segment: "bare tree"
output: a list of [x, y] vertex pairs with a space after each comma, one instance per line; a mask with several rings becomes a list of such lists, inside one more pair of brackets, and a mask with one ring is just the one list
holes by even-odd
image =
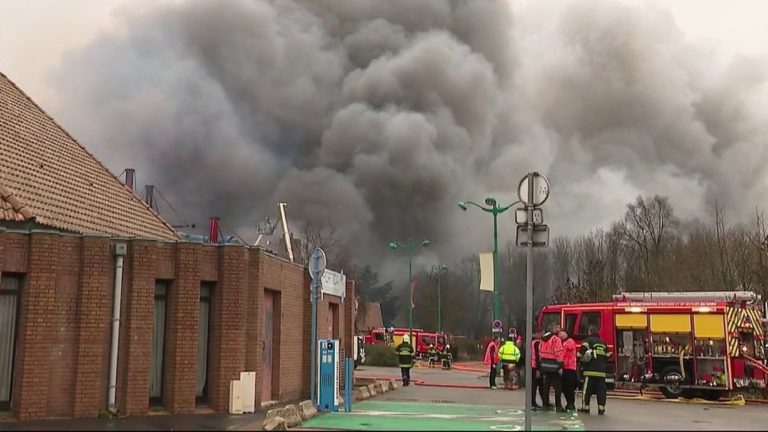
[[328, 267], [334, 269], [340, 269], [340, 265], [349, 267], [348, 258], [346, 251], [337, 235], [337, 228], [330, 220], [323, 223], [309, 222], [305, 222], [301, 230], [301, 235], [302, 239], [299, 257], [302, 263], [306, 265], [309, 261], [311, 255], [315, 248], [319, 247], [324, 250], [329, 260]]
[[642, 266], [642, 279], [641, 284], [649, 288], [658, 290], [664, 288], [665, 279], [661, 273], [661, 264], [665, 254], [678, 234], [679, 221], [674, 215], [673, 210], [666, 197], [656, 195], [649, 200], [639, 196], [634, 203], [628, 204], [625, 216], [615, 227], [630, 248], [634, 249], [641, 260]]

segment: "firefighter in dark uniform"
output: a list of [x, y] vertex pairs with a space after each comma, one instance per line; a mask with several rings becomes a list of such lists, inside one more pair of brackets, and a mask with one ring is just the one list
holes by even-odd
[[414, 350], [410, 343], [410, 339], [407, 335], [404, 336], [402, 341], [396, 348], [396, 352], [398, 356], [399, 364], [401, 371], [403, 386], [408, 386], [410, 381], [410, 370], [413, 365]]
[[578, 411], [588, 413], [590, 412], [591, 397], [594, 393], [597, 397], [599, 415], [604, 415], [607, 396], [607, 389], [605, 380], [606, 376], [606, 371], [607, 359], [611, 354], [608, 350], [607, 345], [602, 341], [598, 335], [596, 327], [590, 325], [589, 332], [589, 337], [583, 342], [578, 355], [582, 364], [584, 380], [582, 398], [582, 406]]
[[450, 370], [452, 366], [453, 357], [451, 351], [451, 346], [447, 344], [444, 347], [440, 355], [443, 370]]
[[437, 350], [433, 344], [430, 344], [429, 350], [428, 353], [428, 363], [430, 368], [432, 368], [436, 366], [438, 361], [439, 355], [439, 354]]

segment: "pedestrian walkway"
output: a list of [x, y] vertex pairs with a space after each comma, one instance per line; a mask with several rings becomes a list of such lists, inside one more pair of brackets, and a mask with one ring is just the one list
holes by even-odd
[[95, 430], [118, 431], [132, 431], [143, 430], [148, 431], [203, 430], [217, 431], [226, 430], [262, 430], [262, 425], [266, 414], [262, 411], [250, 414], [234, 415], [223, 413], [179, 415], [160, 415], [125, 417], [110, 419], [69, 419], [25, 421], [0, 421], [0, 431], [91, 431]]
[[[353, 403], [352, 412], [325, 413], [304, 423], [302, 428], [311, 429], [356, 430], [380, 430], [401, 431], [410, 430], [473, 431], [518, 431], [524, 429], [524, 414], [523, 410], [500, 406], [441, 403], [423, 403], [380, 401], [369, 400]], [[543, 431], [553, 430], [581, 431], [586, 429], [576, 413], [558, 414], [551, 412], [534, 412], [533, 417], [533, 430]]]

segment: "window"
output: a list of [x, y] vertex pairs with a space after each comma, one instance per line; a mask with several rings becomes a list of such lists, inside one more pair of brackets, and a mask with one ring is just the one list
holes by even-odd
[[23, 276], [4, 273], [0, 279], [0, 410], [11, 408], [12, 385], [17, 327], [18, 295], [23, 282]]
[[589, 334], [589, 327], [593, 326], [599, 331], [601, 322], [600, 317], [600, 312], [586, 312], [582, 314], [579, 324], [578, 335], [586, 338]]
[[384, 341], [385, 339], [384, 334], [382, 333], [374, 333], [373, 335], [375, 340], [378, 341]]
[[565, 317], [565, 325], [564, 329], [565, 329], [569, 336], [573, 336], [575, 333], [575, 327], [577, 316], [577, 314], [573, 313], [568, 313]]
[[170, 282], [166, 281], [156, 281], [154, 299], [154, 307], [153, 334], [150, 369], [150, 403], [154, 405], [161, 405], [162, 397], [162, 387], [164, 368], [164, 361], [166, 325], [166, 303], [167, 295], [169, 290]]
[[549, 313], [544, 313], [542, 321], [541, 330], [543, 332], [551, 331], [554, 329], [551, 327], [559, 327], [561, 320], [561, 314], [558, 312], [547, 312]]
[[196, 381], [196, 397], [198, 402], [202, 402], [207, 399], [208, 389], [208, 378], [207, 373], [209, 350], [211, 298], [215, 283], [203, 282], [200, 287], [199, 308], [198, 343]]

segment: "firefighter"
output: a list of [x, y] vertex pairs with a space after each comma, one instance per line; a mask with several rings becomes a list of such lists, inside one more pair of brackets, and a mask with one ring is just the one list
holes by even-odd
[[549, 394], [550, 388], [554, 387], [555, 393], [555, 410], [559, 413], [566, 412], [561, 403], [562, 393], [562, 387], [561, 380], [563, 373], [563, 349], [561, 339], [553, 332], [547, 331], [542, 337], [539, 349], [540, 363], [539, 369], [542, 373], [543, 377], [543, 403], [544, 409], [551, 409], [551, 405], [549, 402]]
[[441, 353], [442, 369], [446, 370], [450, 370], [452, 366], [452, 358], [451, 347], [448, 343], [447, 345], [445, 345]]
[[516, 390], [518, 387], [518, 383], [516, 367], [520, 357], [520, 352], [513, 339], [508, 339], [499, 349], [499, 353], [504, 376], [503, 374], [505, 390], [506, 389]]
[[604, 415], [607, 396], [607, 388], [605, 383], [607, 358], [611, 355], [604, 341], [602, 341], [598, 335], [596, 327], [590, 326], [588, 332], [589, 336], [582, 344], [578, 356], [582, 362], [584, 381], [582, 399], [582, 406], [578, 411], [588, 413], [590, 412], [591, 397], [594, 393], [597, 397], [599, 415]]
[[565, 397], [566, 403], [565, 409], [569, 411], [575, 411], [575, 395], [577, 384], [577, 346], [573, 339], [571, 339], [566, 331], [561, 329], [558, 334], [563, 343], [563, 374], [562, 381], [563, 393]]
[[410, 339], [407, 335], [403, 337], [402, 342], [396, 347], [396, 351], [399, 361], [399, 366], [401, 369], [401, 373], [403, 386], [408, 386], [410, 381], [410, 371], [413, 365], [414, 350], [410, 343]]
[[438, 352], [434, 345], [430, 343], [428, 354], [428, 363], [430, 368], [432, 368], [436, 366], [438, 359]]
[[532, 408], [537, 409], [543, 408], [537, 404], [536, 399], [537, 391], [543, 404], [545, 400], [543, 389], [543, 375], [539, 369], [540, 363], [540, 356], [539, 351], [541, 340], [541, 333], [537, 333], [532, 337], [531, 348], [531, 363], [532, 377], [528, 377], [531, 387], [530, 389], [532, 397]]
[[498, 348], [500, 339], [500, 335], [498, 333], [494, 333], [493, 339], [487, 344], [484, 361], [484, 364], [490, 366], [489, 377], [489, 387], [492, 389], [497, 389], [496, 382], [496, 377], [498, 373], [498, 366], [500, 359], [498, 352]]

